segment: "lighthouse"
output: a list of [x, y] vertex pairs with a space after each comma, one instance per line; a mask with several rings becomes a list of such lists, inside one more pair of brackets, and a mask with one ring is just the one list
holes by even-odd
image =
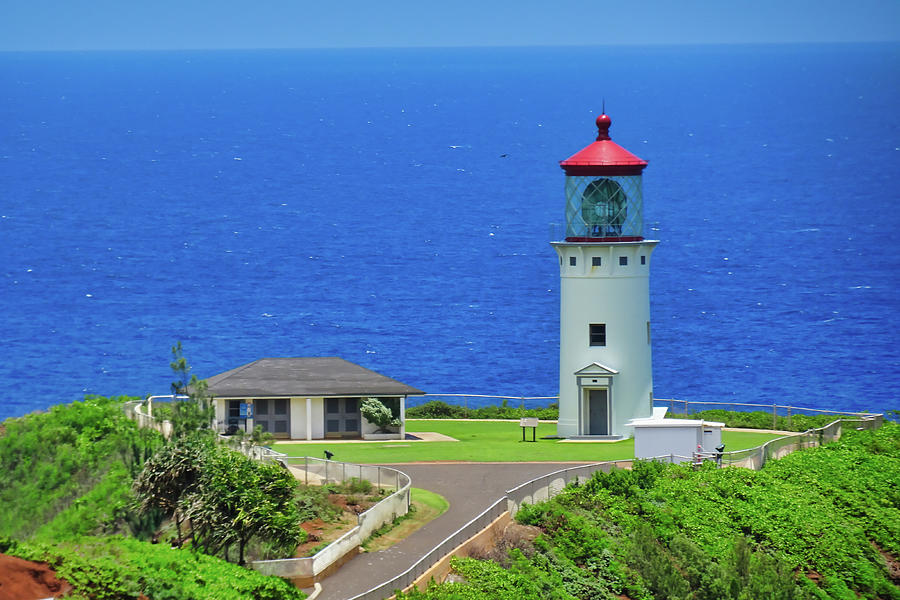
[[560, 272], [560, 363], [558, 436], [569, 438], [614, 439], [633, 435], [628, 424], [631, 419], [651, 417], [653, 404], [649, 296], [650, 256], [658, 242], [643, 238], [642, 172], [648, 163], [610, 140], [610, 117], [603, 113], [596, 120], [598, 135], [594, 142], [560, 163], [565, 173], [565, 239], [551, 242], [558, 255]]

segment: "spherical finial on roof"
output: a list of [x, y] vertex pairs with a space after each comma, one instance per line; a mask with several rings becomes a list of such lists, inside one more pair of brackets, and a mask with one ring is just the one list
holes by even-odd
[[597, 141], [606, 140], [610, 140], [609, 132], [609, 128], [611, 125], [611, 120], [609, 116], [604, 113], [597, 117], [596, 121], [596, 125], [598, 129], [598, 134]]

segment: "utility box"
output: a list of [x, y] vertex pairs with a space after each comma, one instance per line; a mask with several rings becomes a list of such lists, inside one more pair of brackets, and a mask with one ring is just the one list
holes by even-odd
[[656, 412], [653, 417], [646, 419], [634, 419], [629, 424], [633, 427], [635, 452], [635, 458], [646, 459], [671, 455], [674, 463], [690, 461], [698, 451], [711, 456], [716, 453], [716, 448], [721, 445], [723, 423], [698, 420], [663, 418]]

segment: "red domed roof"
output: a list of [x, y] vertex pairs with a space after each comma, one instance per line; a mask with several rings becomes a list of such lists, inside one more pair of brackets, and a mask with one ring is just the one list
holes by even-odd
[[607, 176], [626, 175], [640, 175], [648, 163], [620, 146], [611, 140], [608, 132], [612, 121], [607, 114], [601, 114], [596, 120], [598, 135], [597, 140], [559, 164], [568, 175], [603, 175]]

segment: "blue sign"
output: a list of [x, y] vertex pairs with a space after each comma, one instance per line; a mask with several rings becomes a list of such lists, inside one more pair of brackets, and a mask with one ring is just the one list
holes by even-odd
[[252, 404], [242, 403], [240, 405], [240, 418], [243, 419], [252, 418], [253, 414], [253, 408]]

